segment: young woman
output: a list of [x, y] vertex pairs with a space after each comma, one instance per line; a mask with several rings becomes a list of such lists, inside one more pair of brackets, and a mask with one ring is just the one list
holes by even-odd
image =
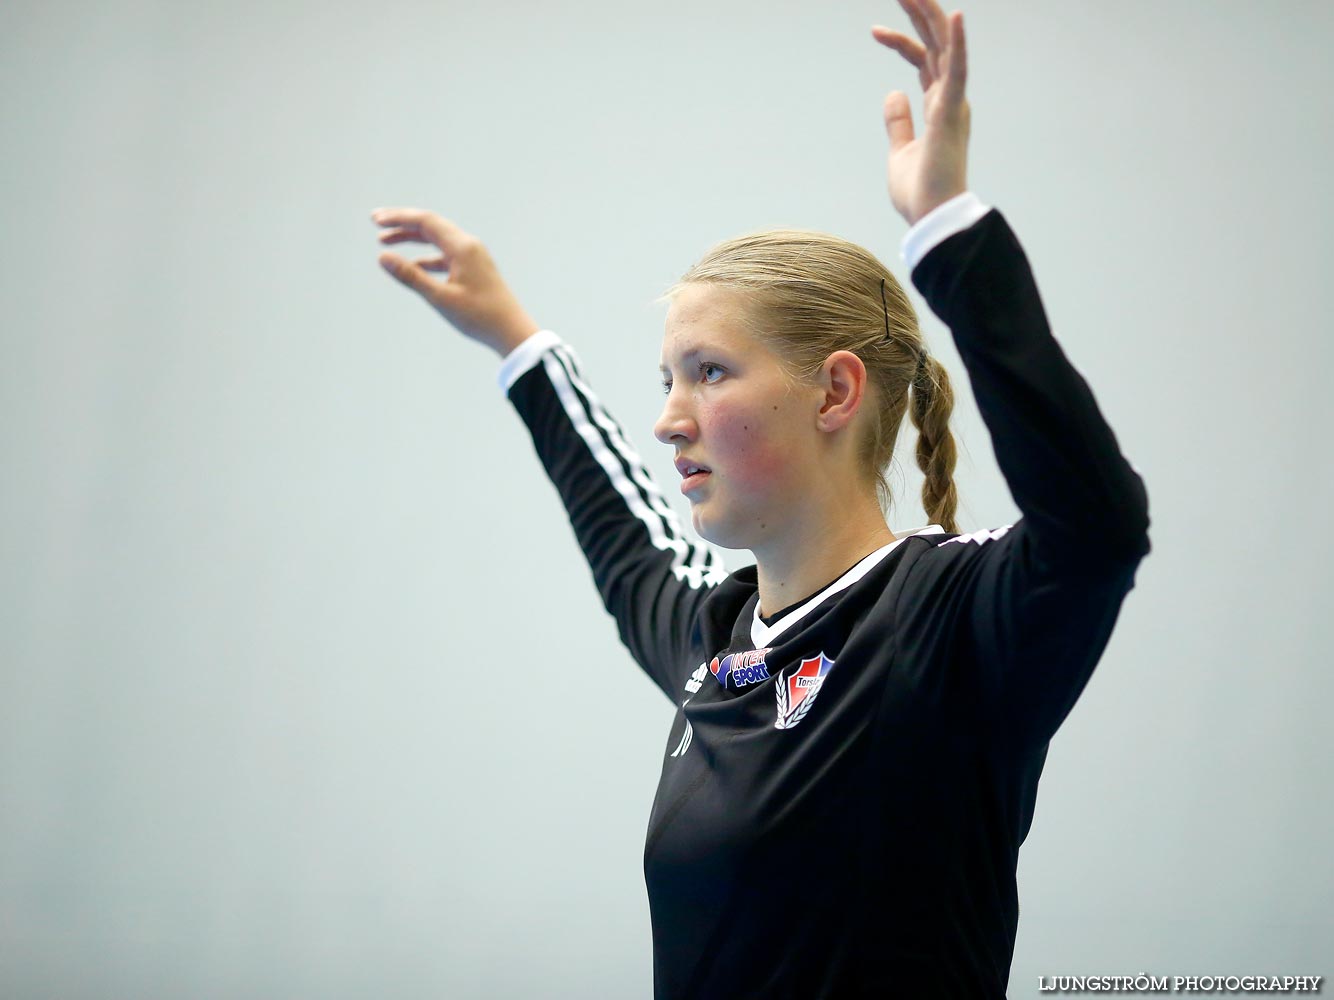
[[[877, 26], [872, 35], [917, 67], [924, 90], [924, 134], [916, 136], [904, 93], [885, 99], [890, 199], [911, 226], [902, 249], [916, 287], [952, 331], [1021, 517], [1013, 525], [961, 535], [955, 525], [949, 378], [923, 345], [911, 306], [894, 278], [869, 252], [833, 236], [797, 230], [763, 232], [720, 243], [670, 288], [661, 362], [667, 399], [654, 434], [673, 450], [696, 532], [711, 544], [752, 550], [756, 565], [725, 575], [714, 548], [688, 539], [616, 422], [591, 391], [569, 346], [523, 311], [480, 241], [438, 215], [406, 207], [375, 212], [382, 242], [431, 241], [442, 256], [412, 264], [388, 252], [380, 261], [463, 332], [503, 356], [500, 379], [562, 499], [602, 597], [634, 659], [677, 705], [645, 847], [657, 997], [1001, 997], [1006, 986], [1018, 919], [1015, 872], [1049, 742], [1096, 665], [1148, 544], [1147, 495], [1087, 388], [1050, 333], [1026, 259], [1004, 219], [966, 190], [966, 54], [961, 14], [946, 16], [933, 0], [901, 0], [921, 41]], [[924, 505], [933, 523], [896, 537], [883, 519], [884, 470], [905, 412], [917, 427]]]

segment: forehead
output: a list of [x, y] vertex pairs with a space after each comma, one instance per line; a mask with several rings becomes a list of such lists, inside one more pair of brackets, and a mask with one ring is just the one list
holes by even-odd
[[684, 286], [672, 299], [665, 322], [662, 349], [662, 361], [665, 365], [675, 358], [710, 349], [747, 350], [762, 347], [749, 333], [746, 327], [746, 297], [743, 291], [715, 285], [696, 283]]

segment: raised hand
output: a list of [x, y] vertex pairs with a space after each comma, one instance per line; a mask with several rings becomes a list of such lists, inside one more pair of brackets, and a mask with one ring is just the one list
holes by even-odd
[[[431, 243], [441, 251], [440, 256], [409, 261], [389, 251], [380, 254], [380, 264], [392, 275], [419, 294], [464, 335], [504, 355], [538, 329], [501, 276], [484, 243], [451, 222], [429, 211], [413, 208], [381, 208], [372, 213], [372, 221], [388, 229], [378, 235], [383, 245], [405, 242]], [[447, 272], [446, 280], [436, 280], [426, 272]]]
[[916, 137], [908, 97], [903, 91], [892, 91], [885, 99], [883, 109], [890, 145], [888, 157], [888, 188], [893, 205], [911, 225], [934, 208], [966, 190], [966, 160], [970, 113], [965, 94], [967, 62], [962, 13], [957, 11], [947, 17], [935, 0], [898, 0], [912, 22], [921, 42], [877, 24], [871, 28], [873, 38], [901, 55], [918, 70], [923, 92], [923, 134]]

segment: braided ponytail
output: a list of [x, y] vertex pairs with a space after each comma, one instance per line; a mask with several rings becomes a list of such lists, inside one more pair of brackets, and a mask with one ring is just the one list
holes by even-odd
[[916, 453], [918, 465], [926, 477], [922, 487], [922, 504], [930, 522], [939, 524], [948, 532], [958, 532], [955, 520], [958, 497], [953, 475], [957, 457], [956, 444], [947, 424], [953, 408], [953, 393], [946, 370], [940, 362], [923, 351], [912, 386], [912, 403], [909, 413], [912, 422], [919, 432]]

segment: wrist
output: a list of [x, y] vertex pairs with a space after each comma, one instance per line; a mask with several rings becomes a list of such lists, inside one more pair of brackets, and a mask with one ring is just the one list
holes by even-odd
[[526, 339], [503, 358], [497, 376], [499, 386], [507, 394], [515, 382], [530, 369], [538, 364], [547, 351], [563, 343], [562, 339], [553, 331], [543, 328]]
[[541, 328], [531, 317], [524, 313], [500, 327], [488, 345], [503, 359]]
[[907, 219], [910, 226], [914, 226], [942, 206], [950, 202], [967, 191], [966, 181], [961, 180], [957, 183], [924, 192], [922, 197], [913, 205], [911, 215]]
[[905, 234], [900, 245], [900, 253], [910, 272], [927, 253], [946, 238], [974, 224], [989, 211], [989, 206], [982, 202], [972, 191], [965, 191], [939, 204], [918, 219]]

